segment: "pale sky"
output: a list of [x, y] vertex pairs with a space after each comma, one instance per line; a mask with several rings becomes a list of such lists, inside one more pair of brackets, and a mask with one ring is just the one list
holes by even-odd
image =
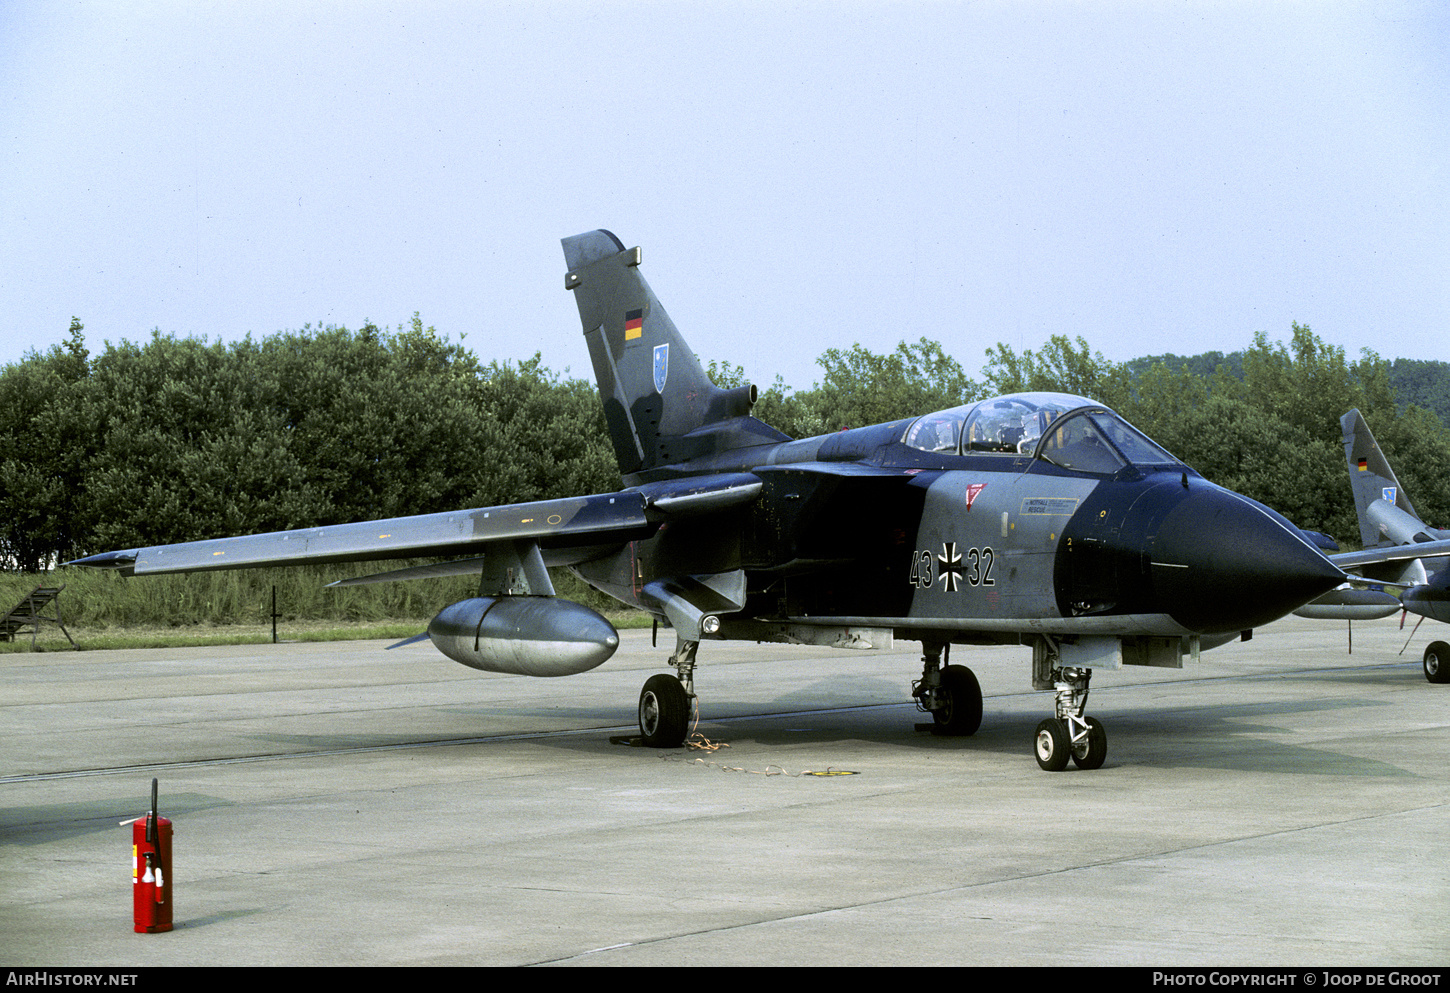
[[1450, 361], [1450, 6], [1443, 3], [691, 2], [119, 2], [0, 0], [0, 364], [63, 340], [72, 314], [84, 321], [90, 347], [161, 331], [227, 339], [320, 323], [401, 325], [414, 313], [489, 361], [541, 354], [551, 368], [591, 375], [558, 239], [600, 226], [643, 248], [644, 274], [700, 357], [740, 363], [755, 382], [810, 387], [823, 349], [934, 338], [974, 373], [991, 343], [1038, 349], [1051, 334], [1081, 335], [1109, 358], [1245, 349], [1259, 330], [1284, 341], [1294, 320], [1347, 351]]

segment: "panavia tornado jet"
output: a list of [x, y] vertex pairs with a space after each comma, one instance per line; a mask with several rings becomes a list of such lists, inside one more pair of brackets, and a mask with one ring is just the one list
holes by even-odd
[[[1330, 556], [1337, 565], [1362, 577], [1352, 587], [1333, 590], [1295, 612], [1307, 617], [1353, 619], [1387, 616], [1402, 609], [1442, 622], [1450, 622], [1450, 568], [1444, 561], [1450, 554], [1450, 532], [1424, 525], [1358, 409], [1353, 409], [1341, 418], [1342, 433], [1361, 534], [1362, 550]], [[1450, 644], [1434, 640], [1425, 650], [1422, 661], [1425, 678], [1434, 683], [1450, 682]]]
[[971, 669], [948, 662], [951, 644], [1029, 646], [1034, 688], [1055, 690], [1053, 714], [1036, 727], [1031, 746], [1042, 769], [1098, 768], [1106, 757], [1106, 731], [1085, 709], [1092, 669], [1136, 665], [1172, 667], [1286, 614], [1339, 584], [1345, 577], [1289, 522], [1268, 508], [1205, 480], [1111, 410], [1087, 398], [1053, 393], [1014, 394], [883, 424], [795, 441], [751, 416], [755, 387], [719, 388], [709, 378], [640, 273], [641, 253], [602, 229], [564, 239], [565, 285], [577, 304], [624, 487], [615, 493], [104, 553], [78, 561], [136, 574], [412, 557], [449, 560], [348, 582], [479, 574], [479, 596], [445, 607], [429, 625], [431, 641], [450, 658], [478, 669], [543, 676], [575, 674], [605, 662], [619, 638], [605, 617], [554, 597], [547, 566], [567, 566], [595, 588], [652, 614], [677, 639], [667, 669], [644, 682], [638, 705], [639, 733], [649, 746], [678, 747], [689, 732], [698, 646], [716, 639], [888, 649], [898, 640], [922, 643], [922, 670], [910, 693], [941, 734], [971, 735], [982, 720], [982, 693]]

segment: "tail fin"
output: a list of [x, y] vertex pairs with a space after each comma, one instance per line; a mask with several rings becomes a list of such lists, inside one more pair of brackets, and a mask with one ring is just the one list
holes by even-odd
[[1363, 546], [1367, 548], [1429, 540], [1430, 536], [1358, 409], [1345, 413], [1340, 421]]
[[651, 470], [718, 452], [790, 439], [748, 415], [756, 395], [754, 385], [722, 390], [711, 381], [638, 270], [642, 256], [638, 247], [627, 250], [612, 232], [598, 230], [562, 240], [567, 265], [566, 288], [574, 292], [621, 474], [648, 477]]

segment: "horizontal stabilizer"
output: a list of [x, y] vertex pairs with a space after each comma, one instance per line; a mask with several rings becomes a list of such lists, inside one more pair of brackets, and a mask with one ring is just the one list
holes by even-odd
[[1441, 584], [1436, 585], [1424, 585], [1413, 587], [1405, 592], [1402, 597], [1403, 606], [1407, 611], [1445, 623], [1450, 623], [1450, 591]]
[[1337, 589], [1325, 594], [1294, 611], [1297, 616], [1313, 619], [1334, 620], [1371, 620], [1386, 617], [1398, 612], [1402, 608], [1399, 599], [1390, 593], [1381, 590], [1361, 589]]
[[1343, 569], [1350, 569], [1392, 562], [1400, 562], [1425, 558], [1436, 558], [1450, 556], [1450, 539], [1444, 539], [1382, 548], [1368, 548], [1355, 552], [1341, 553], [1329, 556], [1333, 563]]

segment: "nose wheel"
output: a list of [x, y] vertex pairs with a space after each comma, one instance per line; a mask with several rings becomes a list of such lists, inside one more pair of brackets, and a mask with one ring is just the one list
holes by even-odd
[[1071, 748], [1066, 726], [1056, 718], [1049, 718], [1042, 721], [1036, 729], [1034, 741], [1035, 756], [1040, 767], [1045, 771], [1053, 772], [1062, 771], [1067, 765]]
[[1107, 750], [1107, 737], [1102, 725], [1095, 717], [1086, 717], [1085, 722], [1086, 728], [1081, 737], [1073, 741], [1071, 748], [1073, 762], [1082, 770], [1092, 770], [1100, 768], [1105, 761]]
[[1070, 760], [1082, 770], [1098, 770], [1104, 763], [1107, 752], [1107, 737], [1101, 721], [1084, 715], [1092, 669], [1066, 667], [1052, 670], [1056, 692], [1054, 717], [1044, 720], [1037, 726], [1033, 741], [1034, 756], [1043, 771], [1055, 772], [1064, 770]]

